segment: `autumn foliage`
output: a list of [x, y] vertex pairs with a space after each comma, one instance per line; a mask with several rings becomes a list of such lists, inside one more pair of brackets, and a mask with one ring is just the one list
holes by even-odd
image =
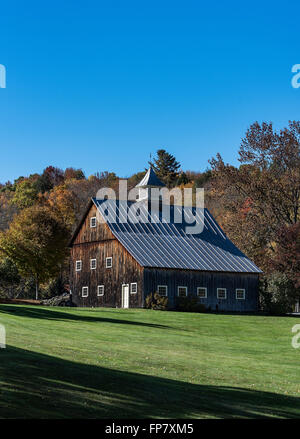
[[[281, 274], [293, 285], [296, 292], [300, 289], [300, 236], [299, 213], [300, 185], [300, 122], [293, 121], [284, 129], [276, 131], [271, 123], [255, 123], [250, 126], [241, 142], [238, 153], [239, 167], [225, 163], [220, 155], [209, 160], [211, 168], [201, 171], [182, 170], [181, 165], [174, 156], [160, 148], [151, 163], [161, 180], [171, 187], [205, 187], [205, 205], [211, 211], [232, 241], [264, 271], [265, 279], [276, 274], [276, 281], [272, 285], [282, 285], [287, 282], [278, 280]], [[85, 209], [90, 197], [95, 196], [100, 188], [109, 187], [117, 190], [119, 177], [111, 171], [97, 172], [87, 178], [82, 170], [70, 167], [64, 170], [49, 165], [41, 174], [33, 174], [28, 177], [20, 177], [12, 183], [0, 184], [0, 260], [0, 296], [3, 284], [8, 292], [9, 286], [9, 278], [20, 295], [19, 282], [25, 292], [24, 285], [20, 279], [34, 278], [36, 284], [44, 286], [56, 284], [68, 285], [68, 257], [67, 242]], [[128, 189], [134, 187], [144, 175], [146, 171], [142, 170], [128, 178]]]

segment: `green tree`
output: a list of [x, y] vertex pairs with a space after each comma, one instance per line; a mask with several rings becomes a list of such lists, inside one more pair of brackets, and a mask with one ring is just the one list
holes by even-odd
[[42, 193], [42, 194], [49, 191], [53, 188], [53, 185], [50, 179], [48, 174], [43, 173], [43, 174], [38, 177], [34, 184], [34, 186], [36, 189], [38, 193]]
[[11, 202], [19, 208], [22, 209], [32, 206], [37, 200], [38, 198], [38, 189], [36, 186], [36, 181], [33, 181], [29, 179], [23, 179], [23, 180], [17, 183], [14, 195], [11, 201]]
[[153, 162], [149, 161], [149, 163], [153, 168], [156, 174], [168, 187], [172, 187], [176, 182], [178, 178], [179, 174], [179, 170], [181, 166], [174, 156], [169, 153], [163, 149], [159, 149], [156, 153], [156, 158], [154, 158]]
[[176, 185], [185, 185], [189, 183], [190, 181], [188, 177], [185, 172], [181, 172], [176, 182]]
[[276, 315], [284, 314], [292, 312], [296, 303], [299, 298], [299, 290], [295, 289], [293, 281], [284, 273], [274, 272], [274, 273], [264, 276], [260, 279], [259, 294], [260, 292], [260, 308], [265, 312]]
[[207, 169], [207, 170], [203, 172], [198, 174], [196, 178], [194, 180], [194, 186], [197, 188], [203, 187], [209, 182], [211, 178], [212, 172], [210, 169]]
[[0, 263], [0, 288], [8, 292], [8, 297], [13, 297], [14, 295], [14, 288], [18, 286], [20, 284], [21, 278], [19, 273], [17, 267], [12, 260], [6, 257], [4, 257], [4, 258]]
[[56, 213], [47, 206], [33, 206], [25, 209], [13, 219], [8, 230], [0, 235], [0, 248], [4, 254], [12, 260], [16, 265], [20, 273], [26, 277], [34, 277], [36, 285], [36, 299], [38, 298], [39, 286], [40, 282], [46, 282], [57, 275], [67, 255], [67, 244], [69, 237], [69, 231]]

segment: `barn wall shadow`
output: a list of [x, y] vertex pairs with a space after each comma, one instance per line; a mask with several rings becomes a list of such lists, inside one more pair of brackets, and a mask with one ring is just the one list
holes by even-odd
[[236, 417], [257, 418], [272, 417], [297, 418], [300, 414], [300, 398], [239, 388], [201, 385], [105, 368], [100, 366], [82, 364], [43, 354], [9, 346], [0, 351], [0, 380], [1, 384], [0, 401], [0, 418], [7, 418], [155, 418], [174, 418], [212, 417], [227, 418]]

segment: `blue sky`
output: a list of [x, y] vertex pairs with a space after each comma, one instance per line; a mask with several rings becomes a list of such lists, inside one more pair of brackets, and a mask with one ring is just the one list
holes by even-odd
[[266, 1], [239, 2], [163, 1], [55, 1], [13, 1], [1, 3], [0, 28], [0, 63], [7, 68], [7, 89], [0, 89], [0, 182], [10, 181], [19, 176], [41, 171], [48, 165], [82, 168], [87, 175], [106, 170], [113, 171], [123, 177], [144, 169], [151, 153], [162, 147], [173, 153], [182, 164], [183, 169], [203, 170], [207, 167], [209, 158], [220, 152], [226, 161], [236, 164], [240, 141], [249, 125], [255, 121], [273, 121], [277, 128], [285, 126], [290, 119], [299, 119], [300, 101], [300, 89], [291, 88], [291, 66], [300, 62], [299, 3]]

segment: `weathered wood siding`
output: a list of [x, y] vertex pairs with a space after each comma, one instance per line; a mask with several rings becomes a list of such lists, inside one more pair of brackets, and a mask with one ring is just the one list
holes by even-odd
[[[199, 302], [205, 304], [207, 308], [211, 307], [211, 310], [216, 310], [216, 304], [219, 310], [228, 311], [236, 311], [240, 312], [255, 311], [258, 309], [258, 274], [214, 272], [206, 272], [187, 270], [166, 269], [144, 268], [144, 298], [150, 293], [157, 291], [157, 285], [168, 285], [169, 308], [174, 307], [177, 294], [177, 286], [188, 286], [188, 295], [193, 296], [197, 296], [197, 287], [207, 287], [207, 299], [199, 298]], [[217, 288], [227, 288], [227, 299], [221, 299], [217, 298]], [[235, 289], [239, 288], [245, 289], [245, 300], [237, 300]]]
[[[143, 307], [145, 298], [149, 293], [157, 291], [157, 285], [168, 285], [169, 308], [174, 308], [176, 299], [178, 286], [187, 286], [189, 295], [197, 296], [197, 287], [207, 287], [207, 298], [199, 298], [199, 301], [212, 310], [216, 310], [217, 305], [219, 310], [243, 312], [258, 310], [258, 275], [243, 273], [205, 272], [190, 270], [145, 268], [141, 267], [113, 235], [106, 223], [98, 223], [95, 228], [90, 228], [90, 218], [96, 216], [96, 207], [91, 205], [90, 210], [81, 225], [73, 241], [71, 249], [71, 265], [70, 270], [71, 288], [73, 295], [73, 300], [78, 306], [91, 307], [107, 306], [112, 307], [122, 307], [122, 284], [137, 283], [137, 294], [129, 294], [129, 307]], [[217, 299], [217, 288], [227, 288], [227, 299]], [[236, 300], [236, 288], [245, 289], [246, 296], [245, 300]], [[104, 285], [104, 296], [97, 296], [97, 285]], [[82, 260], [82, 271], [75, 271], [75, 264], [77, 260]], [[97, 268], [93, 270], [90, 266], [90, 259], [97, 259]], [[106, 257], [112, 257], [112, 268], [106, 268]], [[88, 297], [82, 297], [82, 289], [86, 285], [89, 289]]]
[[[93, 205], [85, 219], [72, 245], [71, 252], [71, 265], [70, 269], [71, 287], [73, 295], [73, 300], [78, 306], [89, 307], [97, 307], [101, 306], [118, 307], [122, 307], [122, 284], [126, 284], [137, 283], [137, 294], [129, 294], [129, 307], [141, 307], [143, 304], [143, 269], [116, 239], [106, 224], [97, 223], [95, 228], [90, 228], [90, 218], [96, 215], [96, 207]], [[97, 296], [97, 289], [98, 285], [104, 285], [104, 296]], [[75, 271], [75, 265], [77, 260], [82, 260], [82, 267], [81, 271]], [[88, 297], [82, 297], [82, 289], [85, 285], [89, 288], [89, 292]], [[90, 269], [90, 259], [96, 259], [97, 263], [97, 269]], [[112, 257], [112, 268], [106, 268], [106, 257]]]

